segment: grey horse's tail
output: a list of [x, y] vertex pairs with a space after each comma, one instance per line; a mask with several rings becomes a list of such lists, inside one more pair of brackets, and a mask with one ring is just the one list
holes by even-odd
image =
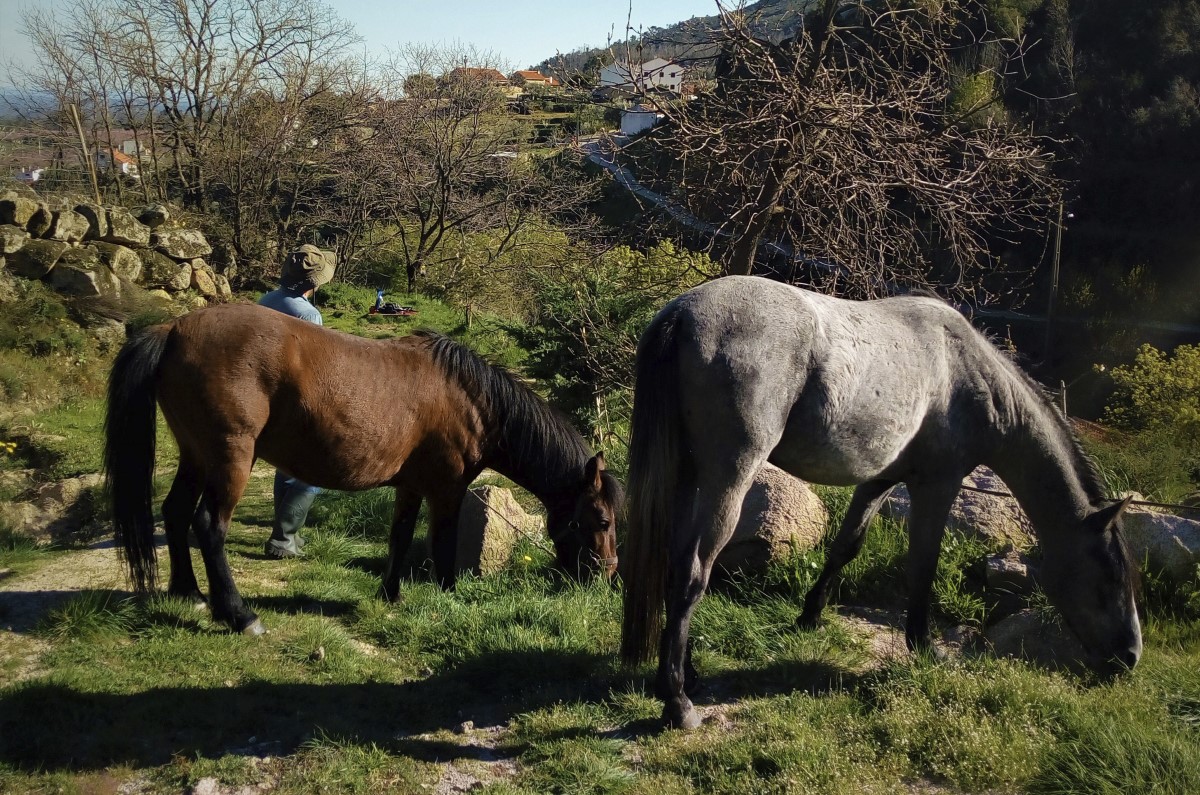
[[659, 313], [641, 337], [637, 354], [635, 394], [629, 455], [628, 532], [623, 560], [624, 604], [621, 649], [622, 662], [631, 665], [650, 660], [656, 653], [655, 644], [662, 630], [671, 530], [674, 523], [672, 511], [679, 474], [680, 415], [676, 336], [677, 332], [677, 311], [672, 304]]
[[169, 326], [158, 326], [144, 331], [127, 341], [118, 354], [109, 377], [104, 452], [105, 487], [111, 508], [115, 534], [135, 587], [140, 593], [154, 589], [156, 577], [156, 566], [152, 499], [156, 433], [156, 374], [167, 343]]

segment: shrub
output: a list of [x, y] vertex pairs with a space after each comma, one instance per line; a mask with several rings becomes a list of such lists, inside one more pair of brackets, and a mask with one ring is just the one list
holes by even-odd
[[1133, 364], [1127, 367], [1115, 367], [1111, 374], [1117, 388], [1105, 409], [1104, 418], [1107, 423], [1130, 434], [1115, 445], [1099, 445], [1093, 451], [1116, 490], [1133, 489], [1169, 500], [1179, 497], [1200, 481], [1200, 346], [1180, 345], [1171, 356], [1147, 344], [1140, 348]]
[[708, 256], [677, 248], [665, 240], [643, 252], [620, 246], [598, 257], [567, 256], [563, 267], [535, 274], [533, 287], [538, 311], [530, 325], [510, 329], [516, 338], [530, 352], [525, 366], [528, 373], [545, 385], [553, 402], [571, 414], [580, 427], [595, 429], [606, 435], [627, 416], [630, 408], [634, 355], [639, 336], [657, 311], [672, 297], [714, 275], [715, 269]]
[[1180, 345], [1171, 356], [1145, 343], [1139, 350], [1133, 366], [1113, 368], [1112, 376], [1117, 388], [1105, 411], [1105, 421], [1125, 430], [1169, 430], [1192, 442], [1200, 440], [1200, 346]]

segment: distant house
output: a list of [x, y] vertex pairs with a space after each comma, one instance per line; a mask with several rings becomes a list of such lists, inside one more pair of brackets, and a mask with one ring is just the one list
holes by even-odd
[[515, 85], [556, 87], [561, 84], [556, 77], [544, 75], [537, 70], [518, 70], [511, 76], [510, 81]]
[[618, 61], [602, 68], [599, 77], [599, 89], [615, 88], [632, 90], [639, 93], [651, 89], [661, 89], [679, 93], [685, 76], [685, 70], [682, 65], [662, 58], [654, 58], [640, 65], [632, 65]]
[[633, 136], [652, 128], [664, 119], [664, 115], [657, 108], [636, 103], [632, 108], [621, 112], [621, 121], [620, 128], [622, 135]]
[[38, 181], [41, 177], [44, 168], [39, 167], [35, 168], [22, 168], [20, 172], [16, 174], [16, 179], [20, 182], [31, 184]]
[[136, 179], [139, 175], [137, 160], [118, 149], [113, 149], [97, 151], [95, 158], [96, 167], [99, 172], [114, 168], [122, 174]]
[[450, 71], [446, 77], [450, 80], [466, 80], [483, 83], [505, 88], [510, 85], [509, 79], [501, 72], [493, 68], [458, 67]]

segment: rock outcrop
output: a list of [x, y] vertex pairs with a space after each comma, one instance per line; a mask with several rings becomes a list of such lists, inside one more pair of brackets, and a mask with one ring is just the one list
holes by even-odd
[[8, 190], [0, 193], [0, 262], [10, 274], [26, 279], [40, 280], [64, 295], [95, 298], [115, 297], [140, 288], [178, 293], [193, 288], [206, 303], [227, 300], [233, 296], [227, 278], [219, 276], [204, 260], [213, 249], [200, 230], [167, 227], [172, 214], [164, 205], [154, 204], [132, 210], [64, 199], [41, 202], [29, 191]]

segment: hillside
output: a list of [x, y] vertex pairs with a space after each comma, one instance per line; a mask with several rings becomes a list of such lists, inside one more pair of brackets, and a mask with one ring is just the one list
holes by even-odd
[[[656, 57], [701, 64], [715, 53], [709, 44], [720, 25], [720, 18], [715, 15], [699, 16], [665, 27], [652, 27], [640, 32], [634, 31], [626, 40], [614, 41], [611, 45], [580, 49], [550, 57], [535, 66], [544, 73], [553, 74], [561, 79], [595, 70], [626, 52], [639, 51], [643, 61]], [[799, 26], [805, 12], [816, 0], [760, 0], [746, 6], [745, 13], [753, 19], [753, 26], [763, 38], [776, 41], [791, 36]]]

